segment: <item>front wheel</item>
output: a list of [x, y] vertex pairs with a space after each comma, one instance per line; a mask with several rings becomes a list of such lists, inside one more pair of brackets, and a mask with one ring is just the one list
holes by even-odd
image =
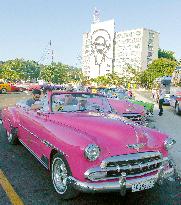
[[67, 183], [67, 179], [70, 175], [71, 177], [71, 172], [67, 162], [61, 154], [57, 153], [58, 154], [55, 154], [52, 160], [51, 167], [51, 172], [52, 182], [55, 189], [58, 194], [60, 194], [60, 197], [63, 199], [70, 199], [75, 197], [78, 195], [78, 191], [75, 190], [71, 185], [72, 184]]
[[2, 94], [8, 93], [7, 92], [6, 88], [2, 88], [1, 91]]
[[181, 113], [181, 109], [179, 107], [179, 103], [177, 103], [175, 108], [176, 114], [180, 115]]

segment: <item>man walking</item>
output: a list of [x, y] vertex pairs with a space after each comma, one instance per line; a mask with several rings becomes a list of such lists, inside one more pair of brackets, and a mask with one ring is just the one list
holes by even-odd
[[165, 89], [166, 85], [165, 86], [164, 84], [160, 86], [159, 95], [159, 108], [160, 110], [158, 115], [161, 116], [163, 115], [163, 105], [164, 99], [166, 92], [166, 87]]

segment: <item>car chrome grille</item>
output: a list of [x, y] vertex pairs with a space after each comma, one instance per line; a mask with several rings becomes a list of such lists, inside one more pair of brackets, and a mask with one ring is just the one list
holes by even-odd
[[123, 117], [125, 117], [133, 121], [133, 122], [140, 123], [142, 122], [142, 116], [140, 114], [132, 113], [123, 113]]
[[120, 178], [124, 172], [126, 176], [126, 178], [136, 177], [141, 176], [158, 171], [162, 168], [164, 164], [167, 164], [168, 160], [167, 156], [163, 158], [161, 153], [159, 152], [139, 152], [137, 153], [120, 155], [114, 156], [107, 158], [101, 162], [100, 166], [95, 167], [88, 170], [84, 173], [85, 178], [86, 178], [92, 181], [108, 180]]
[[125, 172], [127, 177], [131, 177], [143, 175], [154, 171], [158, 170], [162, 163], [163, 162], [161, 153], [157, 152], [148, 152], [144, 153], [140, 153], [124, 155], [119, 156], [115, 156], [108, 158], [102, 162], [101, 166], [107, 170], [107, 176], [108, 178], [113, 177], [119, 177], [122, 172]]

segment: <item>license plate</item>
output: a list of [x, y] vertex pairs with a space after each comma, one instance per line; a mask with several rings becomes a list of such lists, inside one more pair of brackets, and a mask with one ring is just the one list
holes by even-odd
[[154, 180], [148, 180], [150, 181], [146, 181], [138, 183], [132, 185], [132, 192], [140, 191], [143, 190], [152, 188], [154, 186], [155, 182]]

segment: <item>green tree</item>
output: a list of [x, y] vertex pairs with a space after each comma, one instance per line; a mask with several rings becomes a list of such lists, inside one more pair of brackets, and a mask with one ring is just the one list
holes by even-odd
[[37, 79], [39, 75], [40, 71], [40, 66], [34, 61], [26, 61], [22, 59], [16, 59], [14, 60], [9, 60], [5, 62], [1, 65], [2, 70], [1, 71], [1, 75], [3, 79], [14, 81], [12, 80], [28, 80]]
[[71, 80], [69, 69], [69, 66], [65, 65], [61, 63], [53, 63], [53, 64], [46, 66], [43, 67], [41, 71], [40, 78], [41, 78], [48, 82], [51, 82], [56, 84], [60, 84], [68, 82]]
[[75, 67], [69, 67], [69, 72], [68, 70], [69, 74], [69, 77], [71, 82], [80, 83], [85, 84], [87, 79], [82, 72], [83, 71], [79, 68]]
[[181, 59], [179, 59], [178, 62], [178, 66], [181, 66]]
[[163, 58], [162, 58], [154, 60], [150, 65], [149, 63], [148, 69], [147, 69], [141, 73], [140, 74], [139, 76], [142, 86], [147, 86], [145, 87], [151, 88], [151, 86], [154, 80], [159, 77], [166, 76], [171, 76], [177, 65], [177, 62], [169, 59]]
[[115, 73], [110, 73], [108, 74], [107, 74], [103, 76], [98, 76], [98, 77], [93, 79], [93, 82], [95, 82], [100, 86], [109, 86], [114, 85], [118, 86], [122, 84], [123, 80], [123, 78], [121, 78]]
[[171, 51], [167, 50], [169, 51], [162, 49], [159, 48], [158, 53], [158, 58], [164, 58], [172, 60], [176, 60], [174, 56], [176, 54], [172, 51]]

